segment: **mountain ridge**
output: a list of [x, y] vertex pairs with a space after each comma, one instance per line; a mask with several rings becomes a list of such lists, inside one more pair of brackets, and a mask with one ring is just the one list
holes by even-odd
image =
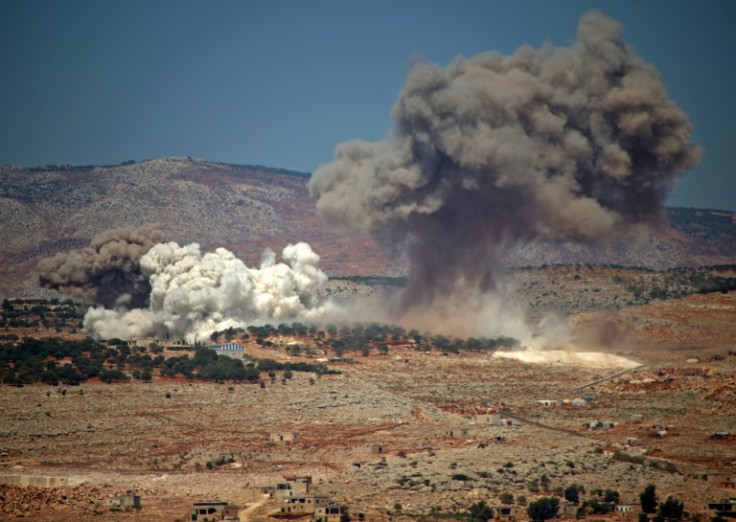
[[[206, 252], [221, 246], [232, 251], [250, 265], [258, 264], [264, 249], [269, 248], [278, 253], [288, 243], [307, 241], [322, 258], [321, 265], [329, 275], [403, 275], [406, 270], [403, 260], [393, 258], [367, 233], [329, 226], [320, 221], [306, 186], [310, 174], [256, 165], [240, 165], [207, 161], [185, 157], [168, 157], [109, 166], [52, 166], [29, 168], [0, 165], [0, 233], [4, 246], [0, 256], [0, 294], [9, 297], [35, 296], [44, 293], [38, 286], [35, 270], [38, 260], [56, 253], [85, 247], [94, 236], [108, 229], [160, 223], [170, 240], [183, 244], [197, 242]], [[718, 210], [667, 208], [667, 225], [655, 231], [651, 237], [634, 239], [626, 237], [607, 247], [593, 247], [537, 241], [514, 248], [507, 262], [511, 266], [533, 266], [581, 263], [664, 268], [683, 266], [730, 264], [736, 262], [736, 213]]]

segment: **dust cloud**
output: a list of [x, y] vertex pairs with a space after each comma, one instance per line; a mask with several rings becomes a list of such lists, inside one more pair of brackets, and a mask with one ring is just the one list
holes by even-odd
[[458, 57], [446, 67], [420, 61], [411, 68], [392, 112], [396, 126], [381, 141], [350, 140], [336, 146], [334, 160], [315, 171], [309, 186], [319, 214], [328, 223], [370, 231], [383, 245], [406, 254], [409, 264], [407, 288], [393, 313], [410, 323], [444, 324], [449, 332], [485, 335], [500, 330], [519, 330], [529, 339], [539, 327], [516, 327], [518, 308], [504, 301], [505, 258], [511, 248], [533, 240], [602, 244], [632, 230], [636, 235], [661, 221], [665, 201], [679, 176], [699, 161], [703, 149], [690, 142], [692, 127], [685, 113], [670, 99], [658, 70], [622, 41], [623, 26], [595, 10], [580, 18], [577, 39], [570, 47], [522, 47], [508, 57], [493, 50], [470, 58]]

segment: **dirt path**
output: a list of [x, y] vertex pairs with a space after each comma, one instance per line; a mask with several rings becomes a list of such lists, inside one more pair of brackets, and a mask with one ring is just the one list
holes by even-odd
[[263, 495], [265, 496], [260, 500], [239, 511], [238, 516], [241, 522], [248, 522], [252, 520], [251, 515], [262, 505], [271, 498], [267, 495]]
[[595, 380], [573, 389], [570, 391], [575, 392], [581, 390], [612, 379], [616, 378], [633, 371], [639, 370], [645, 367], [649, 366], [649, 364], [643, 364], [638, 366], [621, 371], [607, 377]]

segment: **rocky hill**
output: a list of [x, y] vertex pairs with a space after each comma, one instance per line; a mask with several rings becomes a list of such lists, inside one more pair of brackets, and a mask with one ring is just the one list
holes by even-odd
[[[187, 158], [163, 158], [138, 163], [130, 162], [116, 166], [50, 167], [31, 169], [0, 165], [0, 236], [4, 245], [0, 256], [0, 296], [32, 296], [40, 294], [35, 269], [38, 260], [56, 253], [88, 245], [91, 238], [107, 229], [161, 222], [168, 239], [182, 243], [198, 242], [205, 251], [225, 246], [250, 265], [258, 263], [265, 247], [278, 252], [289, 242], [307, 241], [322, 258], [322, 267], [331, 275], [401, 275], [405, 270], [404, 265], [378, 246], [370, 235], [324, 225], [317, 215], [307, 190], [308, 174], [257, 166], [230, 165]], [[736, 263], [736, 213], [678, 208], [667, 211], [668, 223], [652, 237], [631, 244], [631, 239], [608, 248], [585, 248], [575, 245], [535, 243], [518, 248], [512, 255], [511, 264], [519, 266], [578, 263], [607, 264], [660, 268], [673, 266], [727, 264]]]

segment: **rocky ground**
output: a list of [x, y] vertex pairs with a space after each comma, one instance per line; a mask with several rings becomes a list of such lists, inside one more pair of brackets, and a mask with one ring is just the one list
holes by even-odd
[[[76, 387], [0, 386], [0, 517], [4, 520], [186, 520], [193, 501], [215, 497], [240, 506], [243, 520], [268, 520], [281, 504], [258, 496], [252, 486], [275, 484], [288, 475], [312, 475], [315, 489], [372, 521], [415, 520], [423, 513], [463, 510], [479, 499], [495, 504], [502, 493], [511, 493], [520, 503], [580, 483], [588, 490], [616, 489], [624, 502], [634, 502], [645, 485], [655, 483], [660, 499], [674, 495], [693, 513], [704, 513], [704, 503], [733, 495], [702, 478], [712, 472], [736, 474], [736, 438], [712, 438], [714, 432], [736, 433], [736, 364], [735, 293], [717, 293], [619, 306], [617, 300], [626, 300], [624, 273], [617, 282], [610, 274], [569, 270], [522, 274], [515, 283], [529, 302], [540, 300], [537, 317], [546, 309], [543, 293], [565, 302], [595, 293], [602, 305], [577, 303], [563, 314], [572, 326], [578, 347], [604, 354], [590, 359], [549, 359], [543, 363], [531, 363], [492, 354], [423, 352], [408, 344], [391, 346], [388, 355], [345, 353], [356, 361], [330, 365], [342, 374], [320, 376], [296, 371], [290, 380], [280, 374], [265, 384], [205, 383], [156, 376], [153, 381], [112, 384], [88, 382]], [[290, 355], [285, 348], [292, 339], [280, 338], [268, 349], [247, 339], [246, 352], [257, 357], [312, 361], [311, 357]], [[141, 511], [110, 511], [110, 499], [129, 492], [142, 496]], [[332, 294], [352, 298], [378, 292], [361, 284], [334, 283]], [[479, 422], [475, 414], [499, 411], [513, 426], [493, 426]], [[270, 442], [270, 433], [298, 433], [298, 440], [290, 445]], [[617, 357], [641, 364], [618, 376]], [[538, 406], [539, 399], [561, 401], [559, 406]], [[574, 398], [586, 398], [584, 406], [572, 406]]]

